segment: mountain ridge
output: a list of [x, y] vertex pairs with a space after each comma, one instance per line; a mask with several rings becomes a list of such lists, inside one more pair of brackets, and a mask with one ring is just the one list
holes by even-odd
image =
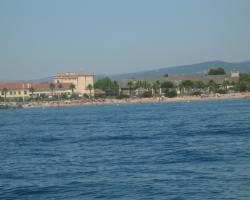
[[210, 61], [198, 63], [193, 64], [176, 66], [161, 68], [154, 70], [140, 71], [142, 72], [126, 73], [110, 75], [98, 75], [95, 77], [98, 79], [107, 76], [114, 80], [126, 79], [131, 78], [152, 78], [163, 77], [166, 73], [170, 76], [190, 75], [199, 74], [206, 74], [207, 72], [210, 68], [223, 67], [227, 73], [235, 69], [241, 72], [246, 72], [250, 73], [250, 61], [236, 62], [231, 62], [233, 63], [217, 60], [213, 61]]
[[[163, 77], [166, 73], [170, 76], [174, 76], [202, 74], [206, 74], [209, 68], [223, 67], [227, 73], [228, 73], [234, 69], [235, 69], [241, 72], [245, 72], [250, 73], [250, 59], [249, 61], [237, 62], [228, 62], [217, 60], [213, 60], [215, 61], [209, 61], [192, 64], [176, 66], [166, 67], [158, 68], [160, 69], [141, 71], [128, 73], [114, 74], [103, 74], [95, 75], [95, 79], [97, 80], [108, 76], [112, 79], [118, 81], [116, 80], [135, 78], [154, 78]], [[50, 82], [54, 79], [51, 77], [46, 77], [46, 78], [26, 80], [26, 82]], [[23, 80], [21, 81], [15, 81], [18, 82], [22, 82]]]

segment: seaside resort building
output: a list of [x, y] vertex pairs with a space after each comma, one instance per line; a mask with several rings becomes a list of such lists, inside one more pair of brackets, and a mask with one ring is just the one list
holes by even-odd
[[[47, 97], [58, 96], [63, 95], [70, 96], [73, 92], [79, 95], [84, 95], [84, 94], [88, 95], [90, 94], [90, 90], [86, 89], [89, 84], [93, 86], [94, 81], [94, 77], [93, 75], [89, 75], [76, 73], [67, 73], [63, 74], [54, 76], [54, 86], [53, 90], [50, 86], [50, 83], [33, 83], [29, 82], [7, 83], [0, 83], [0, 97], [13, 98], [27, 98], [32, 96], [35, 97]], [[75, 84], [75, 88], [72, 92], [71, 86], [70, 88], [71, 84]], [[92, 88], [91, 95], [95, 94], [94, 93], [94, 90]]]
[[94, 89], [91, 90], [87, 89], [88, 84], [89, 85], [93, 86], [94, 84], [94, 75], [89, 74], [77, 73], [66, 73], [62, 74], [59, 74], [54, 76], [54, 83], [57, 84], [64, 83], [73, 84], [75, 85], [75, 89], [74, 92], [81, 95], [94, 95]]
[[[166, 77], [154, 78], [134, 79], [126, 79], [118, 81], [120, 92], [124, 94], [129, 95], [130, 91], [131, 92], [133, 93], [131, 94], [136, 96], [145, 93], [143, 92], [149, 91], [149, 89], [141, 88], [137, 88], [131, 91], [129, 87], [128, 82], [136, 83], [138, 80], [142, 81], [146, 81], [146, 82], [151, 84], [152, 85], [157, 81], [161, 82], [161, 83], [165, 81], [170, 81], [174, 83], [177, 87], [176, 88], [177, 94], [180, 94], [181, 90], [179, 86], [180, 86], [180, 84], [183, 80], [202, 81], [206, 84], [211, 80], [213, 80], [217, 85], [218, 83], [221, 87], [222, 86], [224, 81], [228, 81], [237, 83], [239, 80], [239, 71], [233, 70], [230, 74], [222, 75], [194, 75], [180, 76]], [[160, 87], [160, 94], [164, 92]], [[232, 86], [228, 85], [227, 87], [229, 90]]]
[[[52, 90], [49, 83], [32, 83], [24, 82], [21, 82], [17, 83], [0, 83], [0, 97], [5, 97], [5, 94], [7, 98], [25, 98], [33, 96], [43, 97], [45, 96], [49, 97], [57, 95], [71, 95], [72, 91], [70, 89], [70, 84], [65, 83], [61, 84], [55, 84], [55, 88]], [[3, 90], [7, 89], [7, 91]]]

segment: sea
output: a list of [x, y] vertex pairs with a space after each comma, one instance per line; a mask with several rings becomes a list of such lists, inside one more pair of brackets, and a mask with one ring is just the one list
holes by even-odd
[[224, 100], [222, 101], [214, 101], [118, 105], [43, 108], [30, 109], [0, 110], [0, 200], [7, 200], [68, 200], [114, 199], [143, 200], [152, 199], [163, 200], [167, 199], [180, 200], [204, 200], [208, 199], [233, 200], [250, 200], [250, 100]]

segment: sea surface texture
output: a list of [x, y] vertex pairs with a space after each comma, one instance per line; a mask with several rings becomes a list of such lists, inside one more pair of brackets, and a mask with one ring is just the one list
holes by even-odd
[[243, 200], [250, 200], [250, 101], [246, 100], [239, 101], [216, 101], [181, 103], [165, 103], [159, 104], [100, 106], [37, 109], [15, 110], [0, 110], [0, 200], [35, 200], [70, 199], [75, 200], [90, 199], [117, 199], [142, 200], [149, 199], [202, 200], [206, 199]]

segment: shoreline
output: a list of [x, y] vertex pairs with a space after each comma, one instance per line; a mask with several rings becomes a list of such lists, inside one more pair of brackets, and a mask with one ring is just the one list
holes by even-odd
[[202, 101], [233, 100], [250, 99], [250, 91], [245, 93], [224, 94], [222, 95], [210, 95], [205, 97], [197, 96], [185, 96], [170, 98], [153, 97], [149, 98], [139, 98], [117, 99], [105, 99], [83, 100], [77, 100], [70, 102], [65, 102], [61, 101], [59, 102], [55, 101], [47, 102], [31, 102], [22, 104], [18, 104], [15, 108], [21, 108], [25, 109], [34, 108], [39, 108], [60, 107], [85, 106], [89, 106], [110, 105], [117, 105], [136, 104], [157, 103], [162, 103], [193, 102]]
[[38, 108], [61, 107], [86, 106], [91, 106], [112, 105], [116, 105], [137, 104], [160, 103], [166, 103], [189, 102], [208, 101], [229, 100], [233, 100], [250, 99], [250, 92], [247, 92], [243, 93], [238, 93], [218, 95], [210, 95], [205, 97], [199, 96], [181, 96], [172, 98], [160, 97], [141, 98], [137, 98], [117, 99], [96, 99], [92, 100], [88, 99], [82, 100], [75, 100], [70, 102], [58, 101], [37, 102], [17, 103], [13, 102], [8, 105], [4, 104], [0, 105], [1, 110], [2, 109], [25, 109]]

